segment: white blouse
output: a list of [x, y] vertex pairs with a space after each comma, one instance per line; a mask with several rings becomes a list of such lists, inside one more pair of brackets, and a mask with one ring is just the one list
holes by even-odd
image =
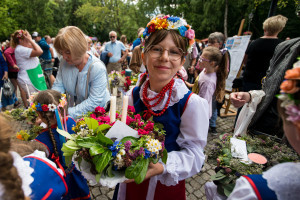
[[[178, 184], [178, 182], [199, 173], [205, 161], [204, 148], [206, 146], [209, 122], [209, 107], [207, 101], [195, 94], [192, 94], [188, 101], [186, 108], [181, 117], [180, 132], [176, 141], [182, 150], [169, 152], [167, 162], [164, 166], [164, 170], [163, 174], [152, 177], [149, 184], [147, 196], [147, 200], [153, 200], [157, 181], [159, 180], [162, 184], [169, 186]], [[175, 82], [173, 86], [172, 96], [170, 102], [169, 107], [179, 102], [189, 90], [181, 79], [175, 79]], [[126, 184], [121, 182], [119, 190], [118, 199], [125, 199], [126, 195]], [[162, 102], [153, 108], [154, 111], [163, 109], [168, 98], [168, 94], [167, 92]], [[148, 87], [147, 91], [149, 99], [153, 97], [158, 93], [151, 91]], [[131, 94], [129, 97], [129, 105], [133, 105], [133, 98]], [[140, 97], [142, 100], [142, 93], [145, 82], [140, 89]]]
[[[278, 200], [295, 200], [299, 199], [300, 183], [300, 163], [283, 163], [275, 166], [271, 168], [265, 172], [263, 172], [263, 178], [267, 180], [268, 187], [275, 192]], [[254, 200], [258, 199], [252, 187], [245, 177], [240, 177], [236, 182], [235, 188], [228, 198], [228, 200]]]

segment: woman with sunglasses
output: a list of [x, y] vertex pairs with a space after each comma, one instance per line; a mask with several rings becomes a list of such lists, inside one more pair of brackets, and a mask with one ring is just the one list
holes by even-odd
[[185, 190], [185, 179], [197, 174], [201, 169], [205, 160], [205, 156], [203, 151], [207, 141], [208, 123], [209, 121], [207, 101], [189, 91], [182, 79], [175, 78], [177, 73], [185, 61], [184, 57], [194, 42], [194, 32], [183, 18], [166, 16], [157, 17], [149, 22], [143, 34], [143, 38], [145, 38], [142, 56], [143, 63], [147, 69], [146, 75], [142, 76], [139, 86], [132, 89], [128, 104], [134, 106], [136, 113], [142, 112], [144, 120], [152, 117], [155, 122], [163, 123], [166, 133], [166, 137], [164, 145], [168, 152], [167, 164], [163, 164], [160, 160], [157, 164], [150, 163], [148, 169], [145, 179], [141, 184], [137, 184], [132, 180], [128, 180], [117, 187], [115, 191], [114, 199], [177, 199], [186, 199]]

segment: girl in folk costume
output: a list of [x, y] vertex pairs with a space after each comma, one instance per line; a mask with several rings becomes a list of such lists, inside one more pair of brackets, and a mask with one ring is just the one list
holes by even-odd
[[47, 89], [45, 80], [42, 69], [37, 56], [40, 56], [43, 52], [39, 45], [33, 41], [30, 34], [26, 31], [22, 30], [17, 30], [19, 31], [14, 32], [11, 37], [12, 47], [15, 48], [15, 57], [17, 64], [19, 68], [18, 76], [17, 80], [20, 88], [22, 100], [26, 108], [28, 105], [26, 95], [31, 95], [27, 93], [35, 92]]
[[[43, 149], [42, 144], [32, 141], [27, 143], [23, 142], [22, 143], [10, 142], [10, 138], [14, 134], [10, 126], [6, 125], [9, 123], [4, 118], [0, 116], [0, 169], [1, 172], [0, 177], [0, 200], [42, 200], [40, 199], [54, 200], [61, 199], [67, 192], [68, 188], [63, 177], [63, 171], [56, 167], [55, 163], [46, 158], [45, 152], [35, 150], [36, 148]], [[25, 155], [23, 158], [20, 156]]]
[[66, 167], [65, 159], [61, 150], [62, 146], [65, 141], [65, 138], [59, 135], [59, 134], [56, 130], [57, 127], [64, 126], [64, 129], [73, 135], [72, 127], [76, 125], [74, 119], [65, 116], [62, 118], [63, 124], [61, 125], [60, 120], [57, 120], [58, 113], [64, 113], [67, 102], [65, 96], [56, 91], [52, 90], [47, 90], [39, 92], [33, 101], [32, 107], [37, 113], [40, 119], [46, 124], [47, 124], [47, 128], [38, 135], [35, 140], [43, 144], [47, 147], [48, 151], [48, 158], [53, 161], [64, 171], [64, 175], [68, 188], [68, 194], [63, 199], [90, 199], [89, 189], [86, 181], [79, 171], [76, 169], [74, 163]]
[[[236, 181], [235, 187], [228, 199], [231, 200], [257, 200], [273, 199], [286, 200], [299, 200], [300, 182], [300, 163], [295, 163], [287, 162], [276, 165], [260, 175], [251, 175], [243, 176]], [[279, 100], [277, 105], [279, 113], [283, 121], [283, 125], [284, 133], [290, 144], [300, 156], [300, 107], [299, 103], [300, 97], [300, 89], [299, 85], [300, 75], [300, 66], [298, 60], [298, 66], [291, 70], [287, 70], [284, 78], [289, 80], [284, 81], [280, 86], [282, 94], [278, 96]], [[231, 94], [231, 100], [236, 106], [242, 102], [246, 102], [247, 103], [251, 101], [250, 93], [246, 92], [240, 92]]]
[[185, 179], [192, 176], [200, 171], [204, 162], [205, 158], [203, 151], [207, 141], [208, 123], [209, 121], [207, 101], [189, 91], [182, 79], [175, 78], [177, 72], [178, 72], [185, 61], [184, 57], [194, 42], [194, 32], [184, 19], [177, 17], [164, 16], [156, 18], [149, 22], [143, 34], [145, 41], [142, 57], [144, 66], [147, 66], [148, 74], [141, 77], [140, 85], [132, 89], [128, 104], [134, 106], [137, 113], [144, 112], [143, 117], [145, 119], [152, 117], [155, 122], [163, 123], [166, 132], [165, 147], [169, 153], [166, 166], [161, 161], [155, 164], [151, 163], [147, 172], [144, 182], [139, 185], [130, 180], [120, 184], [115, 191], [114, 199], [173, 199], [185, 199]]

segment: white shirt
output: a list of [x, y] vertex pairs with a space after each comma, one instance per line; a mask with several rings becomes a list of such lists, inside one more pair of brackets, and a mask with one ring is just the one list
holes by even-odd
[[29, 85], [33, 85], [32, 84], [29, 78], [26, 70], [35, 68], [37, 67], [39, 63], [39, 59], [36, 57], [30, 57], [31, 53], [33, 49], [31, 48], [25, 47], [21, 45], [17, 45], [17, 46], [15, 49], [15, 56], [17, 64], [19, 68], [18, 76], [18, 80], [23, 82]]

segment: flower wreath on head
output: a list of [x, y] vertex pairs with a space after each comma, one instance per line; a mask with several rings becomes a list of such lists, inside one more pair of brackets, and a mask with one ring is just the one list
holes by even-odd
[[192, 46], [195, 42], [194, 37], [195, 39], [195, 33], [193, 29], [191, 29], [191, 26], [187, 24], [186, 20], [183, 20], [185, 19], [179, 17], [166, 15], [167, 16], [161, 17], [157, 17], [149, 22], [146, 27], [143, 33], [142, 38], [143, 39], [150, 36], [151, 34], [157, 30], [165, 29], [166, 30], [178, 30], [179, 34], [183, 37], [187, 38], [189, 41], [188, 47], [187, 45], [188, 52], [192, 52]]
[[17, 38], [24, 38], [24, 35], [25, 31], [23, 30], [19, 30], [18, 33]]
[[285, 108], [285, 113], [288, 115], [287, 120], [292, 122], [293, 123], [299, 128], [300, 128], [300, 100], [298, 96], [296, 96], [296, 94], [300, 89], [300, 60], [293, 65], [293, 69], [287, 70], [284, 78], [287, 79], [283, 81], [280, 86], [281, 92], [281, 94], [276, 96], [283, 102], [279, 105], [284, 108]]
[[61, 100], [60, 98], [59, 103], [57, 107], [56, 105], [52, 103], [53, 104], [42, 104], [35, 102], [36, 103], [31, 103], [31, 108], [36, 111], [40, 111], [44, 112], [48, 111], [55, 112], [56, 109], [60, 107], [64, 108], [63, 107], [67, 104], [66, 97], [66, 95], [65, 94], [61, 94]]

